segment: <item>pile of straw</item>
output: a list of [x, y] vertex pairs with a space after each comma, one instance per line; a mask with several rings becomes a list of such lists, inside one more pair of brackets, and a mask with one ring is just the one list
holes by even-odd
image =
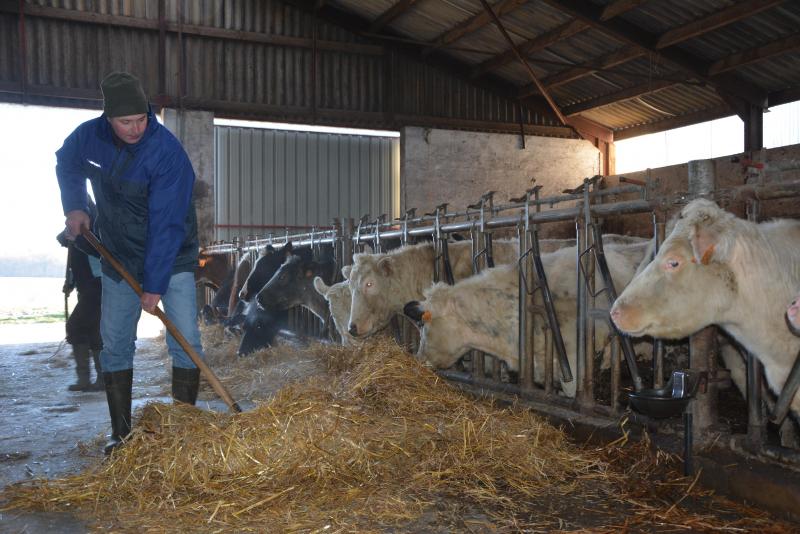
[[[190, 531], [327, 532], [394, 530], [554, 529], [592, 526], [597, 532], [609, 531], [602, 525], [673, 524], [672, 517], [704, 529], [713, 513], [691, 514], [630, 480], [629, 461], [614, 465], [620, 448], [589, 452], [569, 442], [563, 433], [524, 408], [502, 408], [464, 396], [389, 342], [378, 342], [356, 350], [313, 345], [307, 353], [323, 362], [329, 373], [283, 387], [271, 400], [246, 413], [231, 415], [204, 411], [191, 407], [152, 403], [143, 409], [128, 443], [88, 472], [62, 479], [39, 480], [10, 487], [3, 494], [6, 510], [72, 510], [99, 527], [134, 532]], [[670, 485], [671, 493], [690, 495], [689, 481]], [[662, 458], [645, 468], [641, 462], [635, 472], [651, 474]], [[746, 525], [766, 525], [766, 520], [755, 518]]]

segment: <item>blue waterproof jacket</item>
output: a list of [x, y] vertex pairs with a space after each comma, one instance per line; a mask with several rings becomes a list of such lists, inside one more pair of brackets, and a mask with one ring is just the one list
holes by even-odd
[[[180, 143], [167, 128], [159, 124], [151, 110], [148, 114], [148, 125], [140, 141], [134, 144], [127, 144], [117, 140], [105, 115], [85, 122], [73, 131], [58, 151], [56, 169], [64, 212], [80, 209], [88, 212], [86, 201], [86, 180], [90, 179], [98, 211], [95, 229], [104, 245], [141, 285], [145, 292], [162, 295], [166, 293], [170, 278], [173, 274], [195, 270], [198, 256], [197, 222], [192, 196], [195, 175], [188, 157]], [[108, 262], [103, 262], [103, 273], [118, 281], [122, 278]]]

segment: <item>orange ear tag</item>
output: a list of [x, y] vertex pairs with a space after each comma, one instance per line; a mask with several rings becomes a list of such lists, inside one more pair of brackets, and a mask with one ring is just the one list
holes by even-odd
[[426, 323], [430, 322], [432, 318], [432, 316], [431, 312], [426, 310], [421, 316], [422, 321]]
[[701, 263], [704, 265], [708, 265], [710, 262], [714, 252], [715, 247], [716, 246], [712, 245], [708, 247], [708, 248], [704, 253], [701, 259]]
[[199, 267], [203, 267], [207, 264], [208, 260], [207, 258], [200, 258], [198, 259], [199, 265]]

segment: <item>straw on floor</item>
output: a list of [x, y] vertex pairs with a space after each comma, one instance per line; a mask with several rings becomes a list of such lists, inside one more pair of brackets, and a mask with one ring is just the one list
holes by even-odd
[[724, 524], [738, 531], [778, 524], [750, 510], [746, 519], [729, 504], [713, 499], [700, 514], [684, 510], [681, 495], [698, 494], [691, 482], [657, 481], [656, 492], [644, 487], [665, 459], [641, 460], [633, 479], [619, 448], [587, 450], [571, 443], [563, 432], [523, 407], [504, 408], [463, 395], [389, 341], [378, 341], [358, 349], [313, 345], [302, 354], [320, 361], [328, 372], [284, 386], [274, 397], [248, 412], [233, 415], [159, 403], [148, 404], [142, 411], [129, 442], [106, 461], [81, 474], [54, 480], [38, 480], [8, 487], [3, 494], [5, 510], [70, 510], [90, 520], [95, 527], [134, 532], [199, 531], [315, 532], [416, 531], [488, 529], [492, 531], [579, 529], [602, 532], [637, 524], [682, 526], [701, 530]]

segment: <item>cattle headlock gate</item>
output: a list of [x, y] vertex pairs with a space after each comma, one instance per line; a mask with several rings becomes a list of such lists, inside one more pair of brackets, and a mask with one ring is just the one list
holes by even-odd
[[[462, 370], [439, 371], [441, 375], [474, 391], [514, 396], [563, 419], [579, 418], [599, 427], [617, 426], [625, 418], [667, 435], [682, 436], [686, 452], [693, 436], [695, 447], [713, 443], [763, 458], [769, 458], [800, 469], [800, 454], [795, 423], [787, 417], [780, 426], [780, 445], [775, 444], [776, 436], [768, 436], [767, 413], [774, 404], [764, 383], [762, 366], [754, 355], [746, 354], [740, 365], [746, 366], [746, 434], [725, 429], [718, 414], [719, 391], [731, 386], [730, 373], [717, 364], [717, 332], [713, 326], [692, 336], [688, 342], [690, 371], [702, 378], [702, 386], [690, 404], [688, 420], [654, 419], [628, 410], [620, 401], [625, 392], [664, 387], [673, 366], [663, 341], [652, 340], [652, 363], [643, 373], [630, 339], [617, 333], [610, 321], [609, 309], [617, 294], [605, 260], [602, 229], [604, 219], [635, 214], [651, 214], [653, 255], [665, 239], [667, 215], [697, 197], [714, 199], [724, 207], [733, 202], [745, 202], [749, 220], [758, 221], [763, 201], [800, 196], [800, 181], [768, 182], [762, 171], [753, 182], [728, 189], [715, 189], [712, 161], [689, 162], [689, 192], [656, 197], [650, 195], [650, 184], [621, 178], [618, 186], [602, 188], [602, 177], [586, 178], [581, 186], [557, 196], [541, 197], [538, 185], [504, 204], [497, 204], [491, 191], [463, 211], [448, 212], [446, 202], [421, 217], [411, 208], [398, 220], [386, 221], [384, 216], [334, 220], [333, 229], [269, 236], [239, 241], [214, 243], [204, 248], [204, 253], [229, 255], [233, 263], [248, 253], [254, 257], [267, 245], [309, 246], [318, 251], [323, 244], [332, 245], [339, 268], [352, 262], [352, 255], [370, 246], [372, 252], [382, 252], [391, 244], [409, 245], [424, 239], [432, 240], [435, 252], [434, 281], [453, 282], [448, 259], [448, 246], [455, 234], [468, 235], [472, 242], [473, 272], [494, 266], [492, 247], [494, 233], [515, 234], [519, 244], [519, 372], [516, 380], [509, 380], [497, 358], [474, 351], [464, 357]], [[539, 245], [542, 225], [559, 222], [574, 222], [577, 331], [563, 333], [556, 316]], [[408, 318], [398, 316], [393, 323], [395, 339], [413, 352], [418, 341], [417, 329]], [[535, 332], [544, 336], [543, 380], [536, 382], [533, 356]], [[311, 335], [321, 334], [320, 324], [311, 314], [295, 313], [293, 325]], [[553, 374], [557, 364], [563, 382], [575, 381], [575, 398], [568, 398], [559, 391]], [[571, 334], [578, 341], [574, 369], [570, 367], [562, 339]], [[609, 324], [609, 340], [599, 340], [595, 335], [596, 320]], [[596, 358], [605, 352], [611, 361], [608, 370], [598, 369]], [[599, 275], [602, 289], [595, 291]]]

